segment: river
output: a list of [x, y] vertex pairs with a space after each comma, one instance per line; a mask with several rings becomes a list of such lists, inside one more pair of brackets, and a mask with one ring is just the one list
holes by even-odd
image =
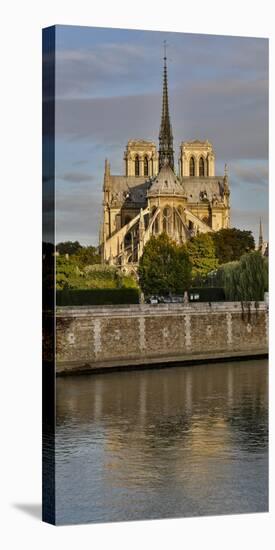
[[268, 511], [268, 360], [252, 360], [248, 361], [148, 370], [57, 378], [56, 483], [56, 523], [62, 524], [132, 520], [260, 512]]

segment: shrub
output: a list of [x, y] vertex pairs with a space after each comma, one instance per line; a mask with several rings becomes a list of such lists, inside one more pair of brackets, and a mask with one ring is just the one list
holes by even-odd
[[82, 267], [77, 264], [77, 260], [75, 256], [67, 259], [63, 256], [58, 256], [56, 263], [56, 290], [69, 289], [80, 289], [107, 288], [111, 289], [122, 288], [138, 288], [137, 282], [133, 277], [123, 275], [119, 269], [114, 266], [110, 266], [99, 264], [90, 265]]
[[100, 305], [110, 305], [135, 304], [139, 303], [139, 289], [135, 288], [130, 288], [98, 289], [92, 288], [94, 289], [74, 289], [56, 290], [56, 302], [57, 306], [77, 306]]

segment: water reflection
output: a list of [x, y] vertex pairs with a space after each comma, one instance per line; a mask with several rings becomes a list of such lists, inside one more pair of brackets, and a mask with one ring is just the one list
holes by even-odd
[[221, 364], [159, 370], [62, 378], [57, 379], [57, 522], [72, 523], [94, 521], [117, 521], [136, 519], [263, 511], [267, 510], [268, 459], [267, 446], [267, 360]]

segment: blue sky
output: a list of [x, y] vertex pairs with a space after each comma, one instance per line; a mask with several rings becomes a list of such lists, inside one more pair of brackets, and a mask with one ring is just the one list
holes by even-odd
[[140, 138], [158, 141], [161, 107], [163, 40], [168, 42], [168, 72], [170, 111], [174, 137], [175, 159], [178, 159], [180, 141], [195, 139], [210, 139], [216, 154], [216, 175], [223, 174], [224, 164], [228, 164], [231, 189], [231, 225], [244, 229], [251, 229], [258, 240], [259, 217], [263, 219], [264, 237], [268, 236], [268, 39], [201, 35], [165, 32], [62, 26], [57, 26], [56, 39], [56, 235], [57, 242], [65, 240], [78, 240], [83, 244], [97, 244], [102, 207], [102, 194], [104, 159], [110, 159], [112, 174], [124, 174], [123, 155], [128, 139]]

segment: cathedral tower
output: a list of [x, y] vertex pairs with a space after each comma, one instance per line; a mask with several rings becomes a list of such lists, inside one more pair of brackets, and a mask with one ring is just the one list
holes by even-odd
[[159, 170], [164, 166], [164, 162], [167, 157], [169, 162], [169, 166], [174, 170], [174, 159], [173, 142], [172, 127], [170, 121], [169, 111], [168, 90], [167, 71], [167, 67], [166, 60], [167, 62], [166, 51], [166, 40], [164, 43], [164, 64], [163, 83], [162, 106], [162, 112], [160, 129], [159, 136]]

